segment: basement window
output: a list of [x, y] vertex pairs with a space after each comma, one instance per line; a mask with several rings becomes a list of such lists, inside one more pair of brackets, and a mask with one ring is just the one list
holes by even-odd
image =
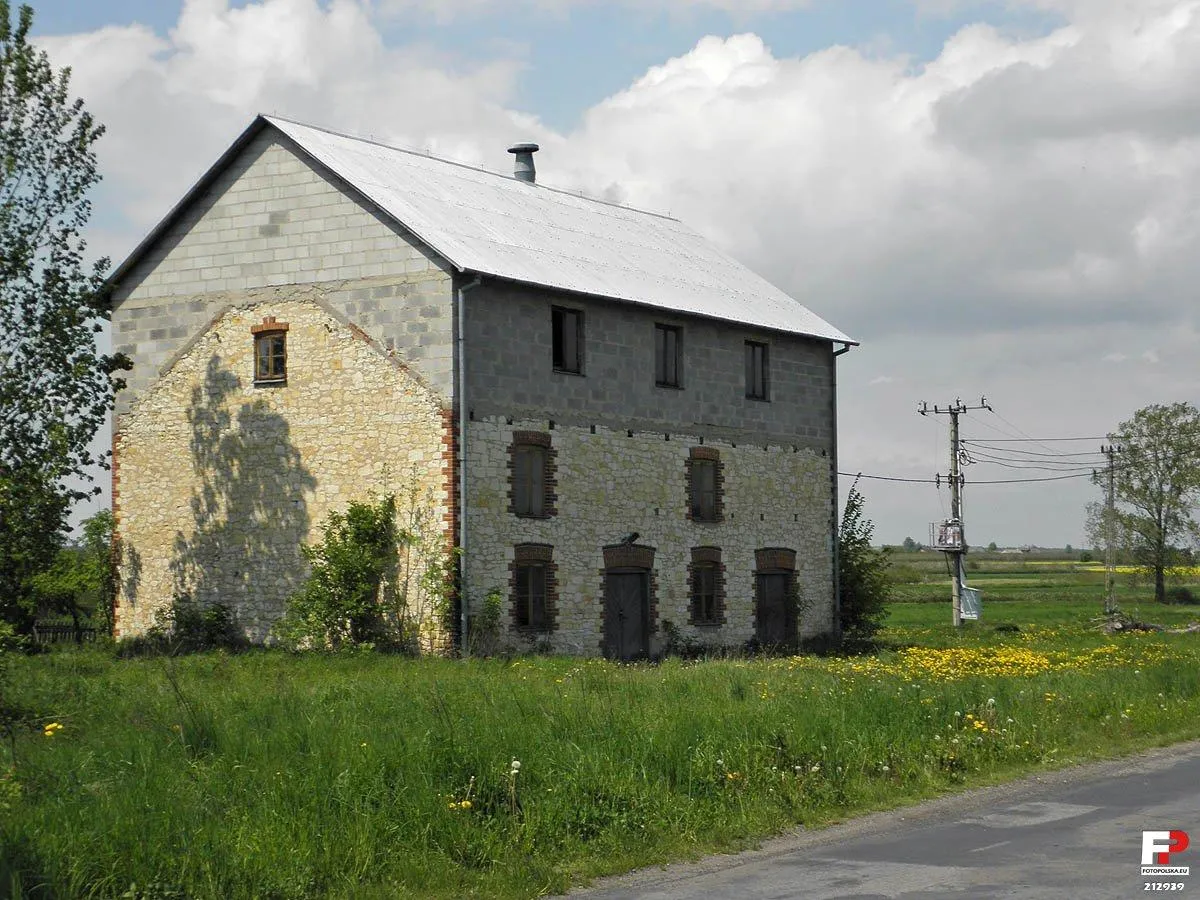
[[254, 337], [254, 384], [277, 384], [286, 382], [287, 374], [287, 354], [286, 337], [289, 325], [285, 322], [277, 322], [274, 316], [264, 317], [262, 323], [251, 327], [251, 331]]

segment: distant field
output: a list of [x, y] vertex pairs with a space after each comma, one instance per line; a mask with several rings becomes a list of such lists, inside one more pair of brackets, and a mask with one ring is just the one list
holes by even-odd
[[[1079, 561], [1078, 554], [1065, 556], [1060, 552], [1056, 555], [1047, 553], [1022, 555], [975, 552], [967, 554], [967, 584], [981, 590], [986, 611], [989, 604], [1016, 601], [1092, 604], [1098, 611], [1103, 607], [1105, 573], [1103, 563]], [[933, 550], [915, 553], [893, 552], [891, 558], [895, 600], [914, 603], [949, 601], [952, 583], [946, 555]], [[1118, 566], [1115, 593], [1118, 606], [1131, 610], [1149, 605], [1163, 611], [1171, 609], [1154, 603], [1152, 584], [1132, 566]], [[1172, 570], [1168, 579], [1168, 588], [1185, 587], [1200, 598], [1200, 566]], [[1193, 607], [1200, 617], [1200, 606]], [[1156, 612], [1156, 621], [1164, 617]]]

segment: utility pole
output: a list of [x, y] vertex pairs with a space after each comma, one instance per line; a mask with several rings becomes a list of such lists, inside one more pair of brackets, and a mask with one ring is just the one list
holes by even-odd
[[1114, 541], [1115, 519], [1115, 472], [1114, 457], [1120, 448], [1101, 445], [1101, 452], [1107, 457], [1107, 477], [1106, 506], [1104, 524], [1105, 554], [1105, 568], [1106, 572], [1104, 610], [1106, 615], [1110, 615], [1116, 610], [1115, 593], [1115, 550]]
[[950, 471], [949, 480], [951, 492], [951, 529], [957, 530], [943, 551], [950, 554], [952, 561], [952, 623], [955, 628], [961, 627], [962, 617], [962, 606], [961, 593], [963, 574], [962, 556], [968, 551], [962, 517], [962, 507], [961, 490], [964, 477], [960, 474], [959, 415], [971, 410], [985, 409], [992, 411], [985, 397], [981, 397], [980, 405], [967, 407], [957, 398], [953, 405], [942, 408], [935, 405], [932, 409], [924, 401], [917, 411], [924, 416], [930, 413], [949, 415], [951, 420], [950, 433]]

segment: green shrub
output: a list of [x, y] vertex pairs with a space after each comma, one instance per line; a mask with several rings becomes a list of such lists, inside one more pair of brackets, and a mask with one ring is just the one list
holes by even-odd
[[353, 502], [344, 513], [331, 513], [323, 526], [321, 542], [301, 549], [311, 565], [311, 573], [304, 586], [289, 599], [286, 614], [273, 631], [282, 643], [290, 648], [338, 649], [394, 642], [401, 636], [400, 622], [395, 621], [397, 611], [386, 595], [395, 585], [398, 569], [398, 544], [414, 542], [410, 534], [401, 532], [396, 523], [396, 502], [392, 494], [377, 503]]
[[1197, 598], [1193, 591], [1186, 587], [1180, 586], [1168, 588], [1165, 594], [1164, 602], [1168, 604], [1180, 604], [1189, 605], [1200, 603], [1200, 599]]
[[121, 640], [117, 645], [117, 655], [124, 658], [140, 656], [175, 655], [220, 649], [237, 650], [246, 648], [249, 643], [238, 624], [233, 610], [223, 603], [203, 604], [184, 596], [176, 596], [170, 605], [156, 612], [154, 625], [143, 635]]
[[471, 655], [482, 656], [489, 656], [498, 651], [504, 602], [500, 588], [493, 588], [485, 597], [479, 611], [472, 619], [468, 633], [469, 651]]
[[838, 538], [839, 566], [839, 600], [840, 622], [843, 639], [850, 646], [869, 645], [881, 627], [890, 593], [889, 558], [887, 553], [873, 548], [871, 542], [875, 525], [864, 516], [864, 497], [857, 491], [857, 481], [849, 489]]

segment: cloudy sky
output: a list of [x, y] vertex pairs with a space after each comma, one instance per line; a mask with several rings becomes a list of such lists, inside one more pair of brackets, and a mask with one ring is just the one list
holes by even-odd
[[[861, 342], [839, 367], [841, 470], [924, 481], [948, 469], [947, 417], [917, 415], [917, 405], [988, 400], [994, 409], [963, 416], [962, 436], [981, 443], [965, 471], [968, 538], [973, 544], [1083, 544], [1083, 505], [1099, 496], [1087, 478], [991, 485], [979, 482], [1052, 477], [1091, 465], [1103, 436], [1142, 405], [1200, 400], [1197, 285], [1200, 277], [1200, 0], [402, 0], [106, 0], [35, 0], [37, 34], [56, 64], [74, 67], [74, 89], [109, 130], [99, 150], [105, 182], [96, 195], [91, 247], [119, 260], [259, 112], [274, 113], [505, 172], [511, 171], [510, 142], [539, 141], [539, 181], [674, 214]], [[925, 540], [929, 523], [947, 514], [948, 492], [930, 483], [861, 481], [879, 541]]]

